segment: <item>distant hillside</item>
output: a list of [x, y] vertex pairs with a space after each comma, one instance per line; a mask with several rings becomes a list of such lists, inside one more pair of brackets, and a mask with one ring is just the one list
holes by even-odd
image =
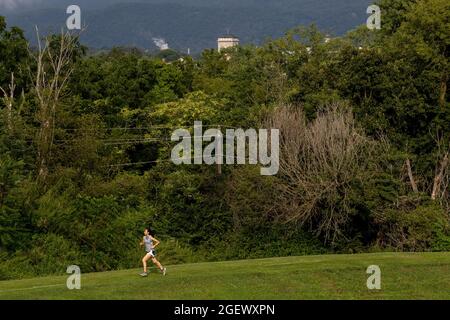
[[[81, 6], [83, 22], [88, 28], [83, 37], [83, 43], [94, 48], [108, 48], [114, 46], [136, 46], [148, 49], [155, 49], [152, 38], [163, 38], [168, 42], [170, 47], [185, 52], [189, 48], [196, 53], [206, 48], [215, 47], [218, 36], [228, 31], [239, 36], [243, 43], [260, 43], [268, 37], [278, 37], [293, 26], [315, 23], [323, 30], [331, 34], [339, 35], [365, 22], [367, 16], [365, 8], [374, 1], [366, 0], [217, 0], [144, 0], [136, 2], [121, 0], [98, 0], [94, 1], [78, 0], [77, 3]], [[74, 1], [62, 0], [36, 0], [38, 4], [31, 8], [25, 7], [11, 11], [0, 12], [0, 16], [5, 14], [9, 25], [17, 25], [26, 30], [27, 38], [34, 39], [34, 25], [38, 25], [43, 32], [58, 31], [65, 25], [66, 15], [65, 8]]]

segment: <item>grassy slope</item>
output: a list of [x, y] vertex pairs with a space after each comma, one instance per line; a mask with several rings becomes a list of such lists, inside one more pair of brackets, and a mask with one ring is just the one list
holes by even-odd
[[[82, 290], [68, 290], [65, 285], [67, 276], [48, 277], [0, 282], [0, 299], [415, 299], [450, 299], [450, 253], [378, 253], [379, 254], [331, 255], [278, 258], [178, 265], [168, 267], [168, 274], [165, 278], [153, 269], [149, 277], [143, 278], [138, 276], [139, 269], [87, 274], [82, 275]], [[379, 265], [382, 273], [381, 281], [382, 289], [379, 291], [366, 289], [366, 269], [371, 264]]]

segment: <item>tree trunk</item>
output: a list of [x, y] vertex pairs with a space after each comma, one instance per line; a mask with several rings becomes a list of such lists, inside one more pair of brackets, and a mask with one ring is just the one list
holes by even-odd
[[45, 184], [49, 172], [48, 167], [51, 161], [54, 138], [55, 119], [59, 105], [59, 100], [65, 88], [73, 70], [72, 57], [76, 42], [76, 38], [72, 37], [70, 33], [62, 33], [59, 39], [59, 46], [58, 50], [52, 50], [51, 36], [45, 39], [45, 45], [42, 46], [37, 29], [38, 49], [37, 53], [29, 53], [35, 57], [36, 62], [35, 81], [33, 83], [38, 104], [38, 109], [37, 116], [40, 123], [40, 129], [36, 141], [37, 151], [38, 155], [37, 160], [37, 179], [40, 184]]
[[449, 161], [449, 156], [448, 152], [447, 152], [441, 162], [439, 170], [436, 175], [434, 179], [433, 188], [431, 196], [432, 200], [437, 200], [435, 199], [439, 196], [440, 192], [441, 183], [443, 179], [445, 170], [447, 168]]
[[418, 190], [417, 185], [414, 178], [412, 171], [411, 164], [409, 159], [406, 159], [406, 163], [407, 171], [410, 182], [412, 188], [414, 193], [418, 193]]

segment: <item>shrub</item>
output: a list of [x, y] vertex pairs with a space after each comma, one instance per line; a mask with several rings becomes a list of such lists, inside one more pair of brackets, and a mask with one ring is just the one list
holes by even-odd
[[85, 262], [78, 246], [67, 238], [59, 235], [51, 234], [41, 234], [33, 236], [33, 246], [27, 254], [27, 256], [30, 262], [29, 268], [31, 267], [35, 275], [60, 274], [65, 273], [68, 266], [71, 265], [78, 265], [83, 269]]
[[383, 247], [390, 247], [404, 251], [446, 251], [450, 250], [450, 230], [449, 215], [436, 203], [428, 202], [415, 206], [408, 198], [408, 204], [414, 206], [411, 208], [390, 208], [381, 213], [376, 215], [375, 220], [379, 227], [379, 231], [377, 239], [377, 245]]
[[24, 252], [18, 250], [14, 255], [10, 256], [4, 255], [0, 256], [0, 280], [4, 280], [17, 279], [31, 277], [35, 276], [35, 270], [29, 266], [32, 266], [31, 261]]
[[186, 246], [182, 245], [179, 241], [173, 238], [163, 239], [162, 238], [160, 246], [157, 247], [156, 250], [158, 254], [157, 258], [164, 264], [176, 264], [189, 263], [196, 262], [200, 260], [195, 254], [191, 247]]
[[120, 173], [113, 180], [104, 182], [104, 181], [93, 180], [84, 190], [84, 193], [90, 196], [96, 197], [109, 196], [113, 196], [124, 205], [128, 207], [135, 208], [139, 207], [139, 205], [143, 203], [146, 195], [148, 191], [146, 187], [146, 181], [144, 177], [129, 173]]
[[154, 226], [159, 234], [169, 237], [174, 237], [181, 241], [195, 246], [207, 240], [213, 235], [222, 234], [227, 231], [230, 225], [230, 218], [223, 202], [223, 192], [221, 184], [217, 180], [214, 173], [209, 173], [207, 167], [203, 173], [184, 171], [179, 171], [168, 174], [158, 187], [158, 213], [155, 217]]
[[85, 272], [90, 271], [89, 266], [78, 245], [66, 237], [50, 233], [48, 234], [35, 234], [30, 242], [31, 248], [26, 251], [18, 251], [13, 255], [8, 257], [5, 255], [1, 257], [3, 261], [0, 264], [0, 280], [16, 279], [54, 274], [57, 275], [64, 274], [70, 265], [76, 265], [80, 266], [81, 270]]
[[301, 107], [283, 106], [276, 109], [267, 121], [267, 127], [280, 128], [280, 181], [277, 185], [277, 192], [281, 193], [277, 208], [280, 218], [285, 221], [309, 225], [325, 242], [333, 244], [353, 236], [348, 234], [348, 230], [352, 225], [362, 206], [360, 200], [363, 196], [366, 182], [371, 178], [376, 171], [375, 157], [379, 145], [374, 141], [366, 137], [356, 124], [350, 109], [344, 105], [337, 103], [326, 108], [312, 121], [308, 123], [304, 112]]
[[248, 232], [240, 232], [228, 233], [221, 239], [212, 240], [208, 243], [201, 246], [196, 250], [196, 254], [203, 260], [212, 261], [247, 259], [276, 257], [287, 256], [296, 256], [314, 254], [321, 254], [329, 252], [320, 241], [315, 238], [309, 233], [299, 228], [295, 229], [285, 224], [281, 224], [268, 227], [256, 227], [252, 230], [248, 228]]
[[239, 259], [271, 257], [287, 255], [302, 255], [323, 252], [327, 251], [323, 245], [309, 233], [305, 231], [299, 223], [279, 220], [276, 212], [280, 199], [276, 191], [281, 181], [275, 176], [260, 176], [259, 166], [246, 166], [234, 169], [227, 183], [225, 198], [230, 210], [233, 224], [231, 229], [221, 237], [217, 237], [207, 246], [201, 246], [207, 260]]

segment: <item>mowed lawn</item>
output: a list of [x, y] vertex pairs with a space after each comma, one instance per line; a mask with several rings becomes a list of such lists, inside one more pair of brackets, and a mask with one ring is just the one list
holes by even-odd
[[[83, 274], [81, 278], [81, 290], [68, 290], [65, 284], [68, 276], [58, 276], [9, 281], [0, 281], [0, 299], [450, 299], [450, 253], [378, 253], [374, 254], [330, 255], [291, 257], [178, 265], [168, 266], [168, 274], [164, 277], [153, 268], [147, 279], [139, 276], [140, 269]], [[366, 270], [369, 265], [378, 265], [381, 269], [381, 290], [369, 290], [366, 285], [367, 277]]]

